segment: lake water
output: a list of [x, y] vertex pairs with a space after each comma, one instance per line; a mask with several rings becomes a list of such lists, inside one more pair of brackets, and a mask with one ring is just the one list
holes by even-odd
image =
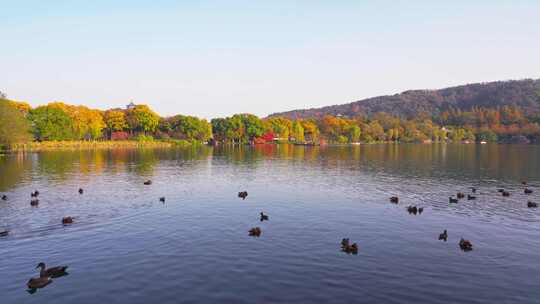
[[[8, 196], [8, 201], [0, 201], [0, 229], [10, 229], [10, 236], [0, 238], [0, 303], [399, 303], [540, 303], [540, 209], [526, 208], [527, 200], [540, 203], [540, 146], [528, 145], [372, 145], [348, 147], [308, 147], [282, 145], [273, 146], [222, 148], [65, 151], [0, 156], [0, 193]], [[40, 261], [51, 266], [69, 264], [69, 275], [54, 279], [50, 285], [31, 294], [26, 291], [26, 281], [39, 273], [34, 269]], [[460, 191], [468, 194], [472, 185], [477, 188], [477, 200], [448, 204], [448, 197]], [[341, 251], [339, 243], [344, 236], [359, 244], [358, 255], [349, 255]], [[462, 252], [458, 245], [460, 237], [472, 240], [474, 250]], [[410, 215], [405, 209], [411, 203], [425, 208], [421, 215]], [[30, 192], [40, 190], [39, 207], [30, 207]], [[258, 226], [263, 230], [259, 238], [248, 236], [248, 229]], [[524, 195], [521, 180], [527, 180], [534, 194]], [[75, 224], [63, 226], [60, 220], [67, 215], [75, 217]], [[438, 234], [448, 229], [448, 242], [438, 241]], [[511, 197], [501, 197], [497, 187], [509, 189]], [[258, 216], [263, 210], [271, 219], [261, 223]], [[237, 192], [248, 190], [247, 200], [238, 199]], [[395, 194], [401, 199], [397, 206], [388, 201]], [[81, 195], [76, 191], [81, 187], [86, 191]], [[150, 178], [153, 185], [142, 185]], [[160, 197], [166, 197], [166, 203], [159, 202]]]

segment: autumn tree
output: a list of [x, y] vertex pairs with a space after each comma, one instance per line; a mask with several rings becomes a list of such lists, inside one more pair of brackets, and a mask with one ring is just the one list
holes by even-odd
[[151, 132], [155, 131], [158, 125], [159, 121], [159, 116], [154, 112], [146, 105], [136, 105], [135, 107], [127, 112], [127, 122], [129, 126], [132, 131], [147, 132]]

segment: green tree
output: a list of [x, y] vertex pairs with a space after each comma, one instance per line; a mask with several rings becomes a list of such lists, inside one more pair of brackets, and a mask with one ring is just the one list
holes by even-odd
[[122, 131], [127, 128], [129, 127], [127, 123], [125, 114], [123, 111], [119, 110], [109, 110], [104, 113], [104, 120], [107, 127], [110, 132], [118, 131]]
[[27, 142], [33, 140], [30, 132], [30, 125], [28, 121], [21, 112], [17, 108], [13, 106], [6, 100], [0, 99], [0, 145], [9, 146], [16, 143], [22, 143]]
[[30, 111], [29, 115], [29, 119], [32, 123], [34, 136], [40, 141], [49, 140], [69, 140], [73, 139], [72, 120], [69, 115], [59, 108], [46, 106], [41, 106]]
[[349, 142], [358, 142], [360, 138], [361, 132], [361, 128], [356, 125], [350, 125], [348, 131], [348, 138]]
[[251, 140], [264, 134], [264, 126], [261, 120], [257, 116], [250, 114], [242, 114], [241, 117], [242, 117], [242, 121], [244, 125], [246, 138], [247, 140]]
[[292, 134], [295, 139], [296, 142], [305, 142], [304, 129], [299, 121], [294, 121], [292, 125]]
[[158, 125], [160, 117], [154, 112], [146, 105], [136, 105], [133, 109], [129, 110], [127, 116], [127, 120], [128, 124], [132, 131], [151, 132], [155, 131]]

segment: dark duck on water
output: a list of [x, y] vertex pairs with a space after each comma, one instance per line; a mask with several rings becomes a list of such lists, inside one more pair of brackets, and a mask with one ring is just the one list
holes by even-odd
[[444, 240], [446, 243], [448, 236], [446, 228], [443, 232], [443, 233], [440, 234], [438, 239], [440, 240]]
[[68, 267], [69, 266], [55, 266], [57, 267], [46, 268], [46, 264], [42, 262], [37, 265], [36, 269], [39, 268], [40, 270], [40, 277], [51, 277], [53, 278], [63, 276], [67, 274], [66, 271]]
[[238, 197], [243, 199], [244, 200], [247, 198], [248, 194], [248, 192], [247, 191], [243, 191], [238, 193]]
[[342, 251], [348, 254], [355, 254], [355, 256], [358, 252], [358, 247], [356, 243], [350, 244], [350, 242], [348, 238], [343, 238], [341, 242], [341, 247]]
[[249, 230], [249, 236], [253, 236], [258, 237], [261, 235], [262, 231], [259, 227], [255, 227]]
[[461, 238], [459, 244], [461, 250], [466, 251], [471, 251], [473, 248], [471, 241]]

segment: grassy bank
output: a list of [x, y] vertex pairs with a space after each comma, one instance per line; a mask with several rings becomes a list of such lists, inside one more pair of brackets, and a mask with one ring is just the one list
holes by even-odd
[[36, 151], [59, 150], [73, 150], [96, 149], [109, 149], [132, 148], [163, 148], [179, 146], [191, 146], [199, 143], [197, 143], [186, 141], [143, 141], [126, 140], [122, 141], [54, 141], [34, 142], [22, 144], [14, 144], [9, 147], [9, 151]]

